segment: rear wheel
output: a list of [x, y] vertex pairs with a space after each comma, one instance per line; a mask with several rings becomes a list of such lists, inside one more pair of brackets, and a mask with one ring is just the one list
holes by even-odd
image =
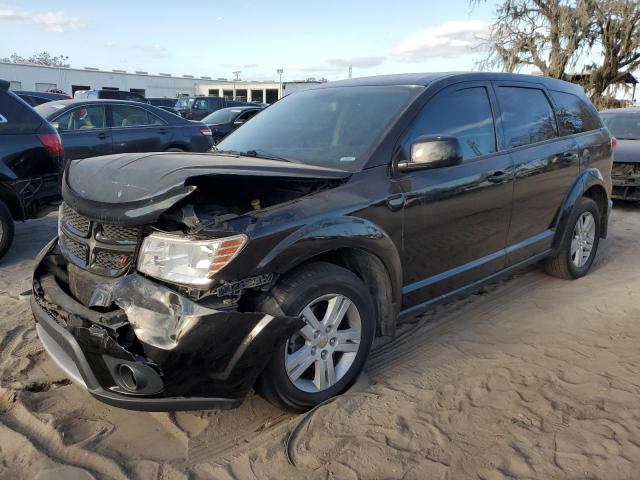
[[282, 408], [294, 411], [303, 411], [341, 393], [353, 383], [363, 368], [375, 334], [375, 308], [367, 288], [357, 276], [350, 271], [332, 264], [318, 262], [303, 267], [280, 281], [263, 304], [264, 311], [277, 315], [277, 304], [286, 315], [301, 316], [307, 325], [284, 341], [276, 351], [261, 377], [258, 386], [260, 393], [272, 403]]
[[560, 278], [571, 279], [577, 279], [587, 274], [595, 258], [600, 239], [601, 214], [597, 205], [592, 199], [583, 197], [576, 206], [568, 222], [568, 227], [559, 251], [556, 256], [547, 260], [544, 265], [547, 273]]
[[0, 259], [4, 256], [10, 247], [12, 243], [14, 235], [14, 224], [12, 215], [6, 205], [0, 201]]

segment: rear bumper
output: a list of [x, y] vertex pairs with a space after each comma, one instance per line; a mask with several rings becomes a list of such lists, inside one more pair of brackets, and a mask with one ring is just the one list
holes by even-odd
[[134, 410], [159, 411], [213, 408], [234, 408], [240, 404], [278, 345], [304, 324], [299, 318], [283, 316], [274, 317], [265, 313], [217, 310], [200, 305], [160, 284], [133, 273], [107, 285], [99, 283], [90, 286], [105, 305], [111, 305], [112, 313], [103, 313], [105, 309], [89, 308], [70, 295], [65, 280], [64, 258], [57, 251], [57, 240], [48, 245], [39, 256], [34, 274], [31, 306], [41, 343], [54, 362], [72, 381], [86, 390], [97, 399], [114, 406]]

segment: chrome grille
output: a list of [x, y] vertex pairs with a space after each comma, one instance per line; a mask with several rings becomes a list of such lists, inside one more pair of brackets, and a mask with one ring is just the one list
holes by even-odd
[[104, 224], [90, 219], [81, 215], [63, 202], [60, 211], [60, 246], [63, 254], [72, 262], [83, 269], [107, 276], [117, 276], [122, 274], [134, 263], [141, 229], [137, 227], [128, 227], [112, 224]]

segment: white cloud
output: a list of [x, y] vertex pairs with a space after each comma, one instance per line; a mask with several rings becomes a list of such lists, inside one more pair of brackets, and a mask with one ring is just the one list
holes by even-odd
[[132, 44], [125, 47], [130, 51], [136, 52], [141, 54], [144, 56], [149, 56], [154, 59], [166, 59], [171, 57], [171, 53], [167, 47], [156, 44]]
[[42, 27], [45, 31], [57, 33], [63, 33], [67, 31], [83, 29], [87, 27], [87, 22], [85, 18], [74, 16], [69, 16], [60, 11], [55, 12], [51, 11], [42, 13], [33, 12], [14, 6], [2, 4], [0, 7], [0, 21], [15, 21], [30, 22]]
[[376, 55], [370, 55], [368, 56], [360, 56], [348, 58], [342, 58], [328, 59], [327, 64], [332, 66], [344, 68], [348, 68], [350, 66], [357, 68], [369, 68], [378, 66], [382, 64], [386, 60], [386, 56]]
[[462, 56], [471, 53], [482, 44], [482, 39], [488, 35], [488, 24], [480, 20], [471, 20], [467, 21], [448, 21], [440, 25], [426, 28], [419, 31], [401, 43], [393, 50], [399, 60], [407, 62], [419, 62], [428, 58], [445, 57], [450, 58]]

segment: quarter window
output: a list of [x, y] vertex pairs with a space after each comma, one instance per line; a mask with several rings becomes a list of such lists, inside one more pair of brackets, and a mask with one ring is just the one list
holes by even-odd
[[62, 115], [55, 120], [59, 125], [62, 130], [83, 130], [105, 128], [105, 109], [101, 106], [91, 105], [76, 108]]
[[546, 96], [542, 90], [533, 88], [515, 87], [499, 87], [497, 92], [502, 112], [503, 127], [505, 132], [507, 148], [512, 148], [535, 143], [557, 137], [557, 129], [553, 111]]
[[599, 129], [601, 124], [596, 111], [579, 98], [573, 94], [555, 91], [550, 92], [556, 106], [556, 111], [561, 135], [569, 135]]
[[462, 147], [464, 160], [466, 160], [496, 152], [495, 130], [492, 112], [487, 90], [483, 87], [472, 87], [450, 92], [442, 92], [436, 95], [424, 108], [412, 126], [407, 137], [404, 142], [407, 159], [412, 144], [419, 137], [425, 135], [444, 135], [457, 137]]
[[146, 109], [125, 105], [112, 105], [113, 123], [114, 127], [134, 127], [158, 125], [165, 124], [162, 120], [150, 113]]

